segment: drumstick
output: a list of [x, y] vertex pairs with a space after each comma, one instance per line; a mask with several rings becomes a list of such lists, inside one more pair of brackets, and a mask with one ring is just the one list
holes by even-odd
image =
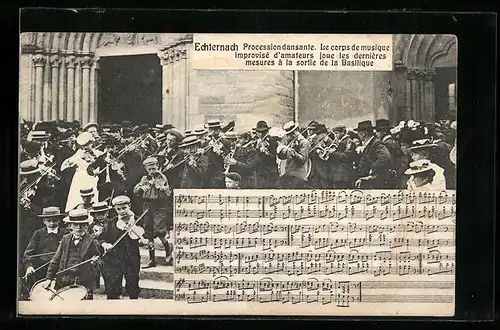
[[[49, 261], [45, 263], [39, 267], [35, 269], [33, 273], [29, 274], [31, 275], [35, 273], [46, 266], [52, 261], [50, 259]], [[27, 280], [27, 273], [23, 278], [23, 280]]]
[[54, 251], [55, 252], [50, 252], [39, 254], [31, 255], [27, 257], [33, 258], [38, 257], [45, 256], [57, 253]]

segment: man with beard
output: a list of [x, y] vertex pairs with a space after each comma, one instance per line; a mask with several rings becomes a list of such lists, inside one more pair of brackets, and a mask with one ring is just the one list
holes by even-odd
[[220, 120], [210, 120], [207, 125], [209, 131], [210, 139], [209, 143], [212, 146], [208, 149], [207, 153], [209, 160], [208, 170], [207, 173], [209, 177], [209, 181], [206, 188], [219, 189], [223, 189], [225, 186], [224, 163], [224, 157], [229, 151], [229, 142], [225, 139], [221, 137], [222, 131]]
[[179, 149], [179, 144], [182, 140], [182, 134], [178, 130], [174, 129], [170, 129], [164, 132], [166, 133], [165, 141], [165, 145], [161, 147], [158, 153], [158, 160], [161, 168], [161, 172], [165, 174], [172, 189], [179, 188], [180, 184], [181, 170], [181, 166], [173, 167], [183, 159], [183, 153]]
[[371, 121], [364, 121], [359, 123], [358, 124], [357, 131], [362, 143], [360, 150], [360, 157], [357, 170], [358, 179], [355, 183], [355, 188], [372, 189], [385, 189], [392, 188], [388, 185], [389, 177], [389, 170], [392, 166], [390, 153], [386, 146], [378, 139], [374, 136], [374, 128]]
[[276, 138], [269, 135], [270, 128], [265, 121], [258, 121], [255, 129], [256, 135], [258, 138], [256, 142], [254, 163], [255, 175], [255, 188], [260, 189], [272, 189], [275, 187], [278, 180], [278, 170], [276, 160], [277, 158], [276, 153], [278, 142]]
[[310, 141], [312, 147], [310, 153], [312, 168], [310, 176], [308, 178], [309, 184], [312, 188], [319, 189], [324, 189], [331, 188], [330, 166], [329, 163], [322, 158], [322, 153], [331, 145], [332, 141], [330, 137], [330, 133], [323, 124], [316, 124], [315, 128], [313, 129]]

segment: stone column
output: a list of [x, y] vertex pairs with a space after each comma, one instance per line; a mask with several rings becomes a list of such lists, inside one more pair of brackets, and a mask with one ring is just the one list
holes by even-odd
[[184, 130], [186, 129], [187, 125], [187, 105], [188, 103], [186, 97], [188, 93], [188, 85], [187, 56], [187, 52], [186, 45], [182, 43], [176, 50], [176, 54], [175, 59], [177, 63], [178, 79], [177, 78], [178, 85], [177, 83], [178, 88], [176, 89], [177, 95], [177, 101], [178, 117], [176, 126]]
[[417, 71], [414, 69], [409, 69], [407, 72], [407, 77], [408, 81], [407, 88], [407, 99], [408, 97], [407, 103], [409, 111], [408, 115], [410, 115], [408, 119], [417, 120], [416, 116], [417, 116], [418, 101], [417, 80]]
[[67, 106], [66, 121], [74, 121], [76, 117], [74, 114], [74, 101], [75, 89], [74, 91], [75, 83], [75, 70], [76, 60], [75, 56], [70, 56], [66, 59], [67, 69]]
[[423, 74], [423, 78], [425, 99], [425, 103], [426, 115], [425, 120], [431, 122], [435, 121], [435, 115], [434, 92], [434, 77], [435, 73], [434, 70], [426, 70]]
[[406, 120], [406, 109], [407, 111], [406, 102], [407, 97], [406, 90], [406, 76], [405, 78], [406, 66], [401, 62], [399, 61], [394, 63], [393, 80], [392, 86], [393, 92], [394, 113], [390, 114], [389, 118], [394, 124], [398, 124], [402, 120]]
[[162, 67], [162, 124], [165, 124], [169, 122], [168, 113], [167, 109], [169, 104], [168, 99], [170, 90], [168, 86], [169, 82], [168, 71], [169, 68], [168, 63], [168, 54], [161, 49], [157, 54], [160, 60], [160, 63]]
[[32, 56], [29, 57], [31, 58], [30, 65], [31, 69], [30, 78], [30, 103], [29, 108], [30, 106], [29, 115], [29, 120], [34, 122], [35, 118], [35, 105], [36, 85], [36, 69], [34, 61]]
[[59, 88], [58, 111], [58, 119], [62, 120], [66, 119], [66, 114], [67, 110], [66, 108], [67, 86], [67, 81], [66, 62], [66, 58], [62, 57], [60, 62], [59, 75]]
[[31, 59], [29, 54], [20, 54], [19, 79], [19, 111], [20, 119], [31, 120], [30, 112], [31, 98], [30, 94], [31, 84]]
[[174, 88], [175, 83], [174, 64], [174, 59], [173, 52], [169, 50], [168, 53], [168, 64], [167, 68], [168, 82], [168, 93], [167, 97], [168, 99], [167, 112], [167, 116], [168, 120], [167, 123], [175, 125], [174, 122], [174, 118], [176, 109], [175, 107], [174, 100], [175, 86]]
[[98, 73], [99, 67], [98, 58], [94, 58], [92, 62], [92, 65], [90, 73], [90, 121], [95, 122], [97, 122], [97, 116], [98, 94]]
[[90, 68], [93, 63], [92, 58], [86, 56], [81, 59], [82, 71], [82, 125], [87, 124], [91, 119], [89, 110], [90, 106], [90, 99], [91, 95], [90, 90]]
[[58, 120], [58, 112], [59, 78], [59, 64], [60, 64], [58, 55], [52, 55], [50, 58], [50, 63], [52, 68], [51, 77], [51, 120]]
[[43, 71], [43, 111], [42, 120], [46, 121], [51, 119], [51, 80], [51, 65], [49, 60], [45, 60], [45, 65]]
[[75, 76], [74, 91], [75, 95], [74, 96], [74, 119], [80, 121], [81, 124], [84, 125], [82, 121], [81, 103], [82, 99], [82, 74], [81, 59], [77, 57], [75, 59], [76, 63], [75, 64]]
[[35, 74], [36, 78], [35, 85], [35, 121], [42, 121], [43, 115], [42, 109], [43, 105], [43, 69], [45, 64], [47, 60], [46, 60], [45, 56], [38, 54], [33, 57], [34, 67], [35, 65]]

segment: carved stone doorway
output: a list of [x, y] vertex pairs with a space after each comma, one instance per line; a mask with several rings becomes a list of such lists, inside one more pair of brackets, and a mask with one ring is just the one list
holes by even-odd
[[101, 57], [99, 60], [100, 71], [99, 69], [99, 122], [115, 123], [119, 123], [124, 120], [130, 121], [134, 124], [154, 124], [162, 122], [162, 67], [160, 64], [160, 60], [156, 54], [146, 54], [142, 55], [112, 56]]

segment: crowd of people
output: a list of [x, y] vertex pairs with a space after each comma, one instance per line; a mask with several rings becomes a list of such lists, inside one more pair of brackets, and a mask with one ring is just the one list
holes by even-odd
[[264, 121], [258, 121], [251, 131], [239, 131], [234, 122], [224, 124], [217, 120], [210, 120], [204, 125], [182, 132], [171, 125], [135, 125], [126, 121], [119, 124], [99, 125], [93, 122], [82, 127], [78, 122], [21, 122], [20, 156], [19, 235], [20, 260], [26, 297], [31, 286], [38, 281], [47, 279], [54, 296], [58, 295], [58, 289], [81, 284], [87, 289], [85, 299], [92, 299], [92, 293], [102, 274], [108, 299], [120, 298], [123, 276], [129, 297], [136, 300], [139, 294], [140, 245], [148, 246], [149, 262], [141, 267], [156, 267], [154, 240], [158, 239], [164, 246], [167, 260], [171, 261], [173, 249], [169, 239], [173, 223], [173, 191], [180, 188], [217, 189], [388, 189], [433, 190], [455, 189], [456, 137], [456, 122], [446, 121], [427, 123], [410, 120], [393, 126], [389, 120], [381, 119], [375, 121], [363, 121], [353, 128], [338, 126], [330, 128], [315, 121], [303, 127], [292, 121], [280, 127], [271, 127]]

